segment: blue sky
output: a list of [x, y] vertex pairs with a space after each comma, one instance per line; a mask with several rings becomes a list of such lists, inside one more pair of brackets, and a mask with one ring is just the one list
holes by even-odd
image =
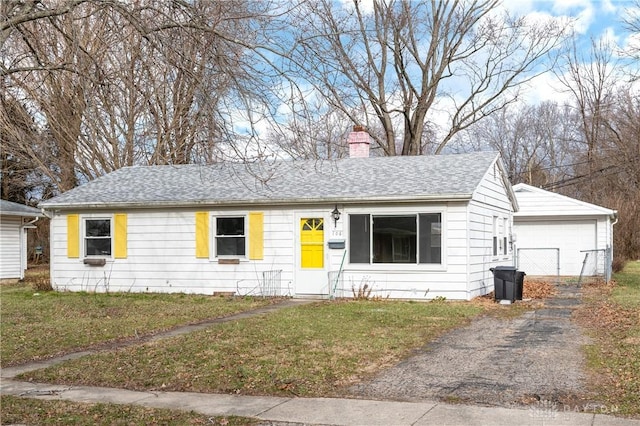
[[623, 17], [629, 14], [630, 10], [634, 8], [634, 1], [626, 0], [537, 0], [506, 0], [502, 5], [515, 14], [522, 15], [539, 14], [561, 19], [574, 19], [573, 29], [584, 39], [606, 37], [622, 46], [626, 45], [630, 34], [625, 30], [621, 21]]
[[[630, 33], [623, 23], [623, 18], [637, 12], [635, 1], [625, 0], [504, 0], [503, 6], [514, 14], [540, 20], [553, 19], [571, 25], [577, 37], [576, 44], [583, 52], [583, 56], [587, 57], [592, 41], [605, 40], [615, 46], [619, 55], [631, 46], [640, 46], [640, 35]], [[566, 94], [556, 78], [551, 72], [536, 79], [533, 85], [536, 91], [529, 94], [533, 102], [548, 100], [561, 101]]]

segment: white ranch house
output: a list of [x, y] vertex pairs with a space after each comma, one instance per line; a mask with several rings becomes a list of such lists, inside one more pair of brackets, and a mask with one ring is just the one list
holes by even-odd
[[23, 279], [25, 271], [27, 268], [27, 229], [34, 228], [33, 224], [38, 218], [42, 217], [42, 213], [37, 209], [25, 205], [12, 202], [5, 200], [0, 200], [0, 281], [11, 280], [13, 281]]
[[[104, 176], [43, 203], [41, 207], [51, 219], [51, 277], [54, 288], [61, 290], [259, 294], [273, 294], [307, 297], [352, 296], [352, 289], [367, 285], [375, 296], [409, 299], [430, 299], [438, 296], [466, 300], [493, 291], [492, 266], [513, 264], [510, 236], [517, 203], [498, 154], [487, 152], [457, 155], [367, 158], [315, 161], [283, 161], [270, 164], [236, 164], [127, 167]], [[353, 152], [368, 155], [368, 134], [356, 131], [350, 136]]]
[[613, 232], [618, 216], [616, 211], [521, 183], [513, 186], [519, 205], [519, 211], [514, 214], [514, 233], [518, 268], [530, 275], [589, 276], [600, 275], [609, 276], [613, 254]]

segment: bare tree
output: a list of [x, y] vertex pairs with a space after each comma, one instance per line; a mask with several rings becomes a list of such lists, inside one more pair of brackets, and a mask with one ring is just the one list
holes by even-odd
[[487, 116], [502, 109], [516, 99], [518, 86], [544, 70], [539, 61], [560, 45], [564, 36], [563, 30], [553, 23], [528, 23], [522, 18], [515, 19], [497, 12], [498, 0], [470, 1], [391, 1], [373, 0], [373, 10], [365, 10], [361, 2], [355, 1], [346, 7], [336, 1], [305, 1], [292, 20], [298, 30], [293, 37], [295, 44], [290, 54], [292, 72], [307, 80], [330, 106], [339, 110], [355, 124], [365, 125], [386, 155], [417, 155], [429, 148], [422, 139], [436, 121], [435, 112], [448, 111], [447, 125], [430, 145], [435, 153], [441, 153], [455, 134]]
[[[2, 24], [1, 76], [5, 99], [13, 105], [23, 105], [37, 131], [38, 142], [13, 148], [13, 152], [30, 158], [59, 191], [65, 191], [82, 182], [124, 166], [136, 164], [171, 164], [215, 161], [222, 156], [247, 152], [236, 148], [236, 121], [252, 115], [248, 111], [266, 101], [270, 85], [261, 86], [269, 76], [258, 66], [255, 52], [251, 50], [260, 35], [256, 30], [269, 21], [269, 3], [242, 1], [224, 1], [123, 2], [118, 0], [32, 1], [24, 0], [1, 3], [4, 20]], [[0, 116], [2, 128], [17, 131], [5, 109]], [[28, 144], [24, 139], [13, 136], [12, 140]]]
[[555, 183], [553, 188], [586, 201], [616, 209], [621, 213], [614, 237], [614, 254], [623, 259], [636, 258], [640, 253], [640, 223], [637, 213], [637, 207], [640, 203], [640, 128], [640, 98], [633, 86], [625, 77], [631, 74], [629, 67], [613, 55], [613, 47], [603, 41], [594, 41], [588, 54], [578, 54], [576, 47], [566, 55], [567, 73], [559, 76], [573, 97], [580, 137], [576, 145], [579, 149], [573, 153], [574, 163], [572, 176]]
[[[598, 153], [607, 134], [606, 123], [611, 114], [612, 102], [612, 97], [617, 81], [616, 74], [619, 70], [613, 58], [612, 48], [604, 40], [592, 41], [592, 47], [588, 55], [581, 54], [579, 50], [575, 45], [564, 56], [567, 72], [563, 74], [557, 73], [560, 80], [572, 95], [577, 115], [580, 121], [579, 127], [586, 157], [586, 173], [592, 175], [598, 168]], [[588, 194], [590, 198], [594, 197], [597, 183], [590, 179]]]
[[466, 129], [457, 135], [451, 146], [459, 151], [469, 151], [492, 150], [500, 152], [506, 166], [510, 181], [514, 183], [522, 182], [536, 186], [544, 186], [565, 179], [571, 171], [572, 155], [577, 135], [574, 128], [577, 124], [576, 116], [568, 105], [559, 105], [553, 102], [545, 102], [538, 105], [519, 104], [498, 112]]

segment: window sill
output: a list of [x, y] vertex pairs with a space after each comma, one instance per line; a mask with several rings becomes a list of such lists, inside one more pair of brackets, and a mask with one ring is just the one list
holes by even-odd
[[377, 263], [373, 264], [348, 264], [347, 269], [354, 271], [379, 272], [404, 273], [443, 272], [447, 271], [447, 266], [443, 264], [418, 264], [396, 263], [397, 264], [389, 263]]
[[85, 265], [92, 266], [102, 266], [106, 265], [106, 259], [104, 258], [84, 258], [83, 262]]

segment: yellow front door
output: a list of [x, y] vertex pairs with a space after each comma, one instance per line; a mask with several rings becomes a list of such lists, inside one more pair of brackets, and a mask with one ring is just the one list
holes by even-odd
[[301, 258], [301, 268], [324, 268], [324, 220], [321, 218], [301, 218], [300, 224]]

